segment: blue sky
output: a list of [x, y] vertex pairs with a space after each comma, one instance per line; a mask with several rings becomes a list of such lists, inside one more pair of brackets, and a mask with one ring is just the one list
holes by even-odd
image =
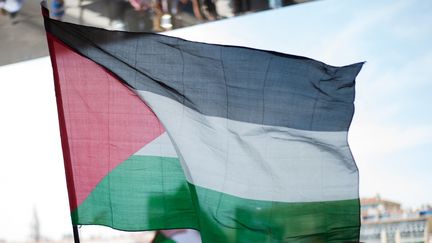
[[207, 24], [173, 32], [172, 34], [180, 37], [207, 42], [242, 45], [306, 56], [337, 66], [362, 61], [367, 61], [357, 79], [356, 111], [349, 135], [349, 140], [361, 174], [361, 196], [373, 196], [378, 192], [383, 197], [403, 203], [406, 207], [416, 207], [424, 203], [432, 203], [432, 143], [432, 108], [428, 108], [432, 101], [430, 91], [432, 87], [432, 14], [432, 2], [424, 0], [400, 1], [389, 0], [375, 1], [343, 0], [325, 0], [295, 6], [219, 22], [215, 24]]
[[[377, 193], [410, 207], [416, 207], [426, 203], [432, 203], [432, 120], [432, 94], [432, 2], [428, 0], [389, 0], [373, 1], [351, 0], [324, 0], [201, 25], [174, 31], [167, 34], [198, 41], [248, 46], [306, 56], [334, 65], [344, 65], [361, 61], [367, 61], [357, 79], [356, 111], [349, 135], [349, 141], [360, 171], [361, 196], [372, 196]], [[41, 221], [43, 234], [54, 237], [70, 232], [67, 198], [50, 65], [48, 57], [27, 62], [0, 67], [0, 149], [0, 191], [2, 195], [0, 203], [0, 239], [21, 239], [29, 236], [29, 228], [33, 207], [37, 207]]]

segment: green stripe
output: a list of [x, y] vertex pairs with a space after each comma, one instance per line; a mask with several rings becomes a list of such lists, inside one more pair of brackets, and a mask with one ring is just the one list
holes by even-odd
[[290, 203], [263, 201], [244, 199], [204, 188], [187, 183], [179, 163], [179, 159], [149, 156], [133, 156], [121, 164], [102, 180], [90, 195], [72, 214], [72, 220], [75, 225], [103, 225], [122, 230], [132, 231], [180, 228], [193, 228], [201, 231], [203, 242], [331, 242], [358, 241], [360, 224], [359, 215], [359, 199], [323, 202]]
[[117, 229], [134, 231], [146, 229], [196, 227], [196, 217], [187, 183], [177, 158], [170, 158], [150, 156], [132, 156], [118, 166], [101, 181], [88, 197], [72, 214], [73, 224], [89, 224], [106, 225]]

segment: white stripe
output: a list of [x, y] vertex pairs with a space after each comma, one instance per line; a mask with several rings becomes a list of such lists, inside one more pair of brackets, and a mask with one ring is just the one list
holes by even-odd
[[240, 122], [222, 118], [205, 116], [170, 99], [150, 92], [142, 91], [137, 91], [138, 95], [150, 106], [164, 125], [172, 140], [189, 182], [199, 186], [244, 198], [259, 200], [268, 200], [286, 202], [302, 202], [325, 201], [352, 199], [358, 198], [358, 172], [347, 143], [347, 132], [324, 132], [308, 131]]
[[176, 158], [178, 157], [176, 152], [168, 135], [165, 131], [158, 137], [146, 145], [134, 154], [135, 155], [148, 156], [152, 156], [171, 157]]

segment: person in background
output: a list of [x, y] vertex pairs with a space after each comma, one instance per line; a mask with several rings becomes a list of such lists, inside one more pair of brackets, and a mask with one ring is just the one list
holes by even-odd
[[136, 11], [141, 11], [146, 10], [151, 7], [152, 1], [150, 0], [129, 0], [129, 2]]
[[278, 8], [283, 6], [282, 0], [269, 0], [269, 7], [272, 8]]
[[161, 19], [164, 14], [163, 3], [163, 1], [161, 0], [157, 0], [152, 3], [153, 16], [153, 31], [156, 32], [161, 32], [165, 30], [161, 25]]
[[178, 0], [177, 4], [176, 17], [177, 27], [184, 27], [194, 25], [203, 21], [205, 19], [204, 18], [200, 10], [200, 6], [198, 0]]
[[111, 29], [116, 30], [127, 31], [140, 32], [144, 31], [145, 32], [155, 31], [153, 28], [154, 23], [153, 22], [155, 13], [154, 5], [158, 0], [105, 0], [107, 12], [109, 19], [109, 25]]
[[62, 0], [52, 0], [51, 6], [52, 10], [52, 16], [53, 18], [58, 20], [62, 20], [63, 17], [65, 13], [64, 5], [64, 1]]
[[215, 1], [216, 0], [200, 0], [199, 4], [200, 4], [202, 13], [207, 20], [212, 21], [218, 19], [218, 15], [216, 10]]
[[15, 19], [15, 18], [21, 9], [24, 3], [24, 0], [2, 0], [0, 4], [1, 10], [3, 14], [8, 14], [11, 19]]
[[234, 4], [233, 0], [215, 0], [215, 3], [216, 11], [220, 17], [225, 18], [233, 17], [235, 15], [234, 11], [235, 12]]

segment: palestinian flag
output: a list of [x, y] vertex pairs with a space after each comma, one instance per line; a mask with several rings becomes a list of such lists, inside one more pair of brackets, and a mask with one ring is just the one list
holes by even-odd
[[354, 111], [354, 90], [355, 78], [364, 63], [335, 67], [304, 57], [242, 47], [207, 44], [154, 34], [113, 31], [61, 22], [49, 18], [44, 8], [47, 35], [54, 73], [63, 148], [72, 219], [73, 225], [103, 225], [126, 231], [191, 228], [200, 231], [203, 242], [335, 242], [358, 241], [360, 224], [358, 184], [358, 171], [347, 142], [347, 133]]

